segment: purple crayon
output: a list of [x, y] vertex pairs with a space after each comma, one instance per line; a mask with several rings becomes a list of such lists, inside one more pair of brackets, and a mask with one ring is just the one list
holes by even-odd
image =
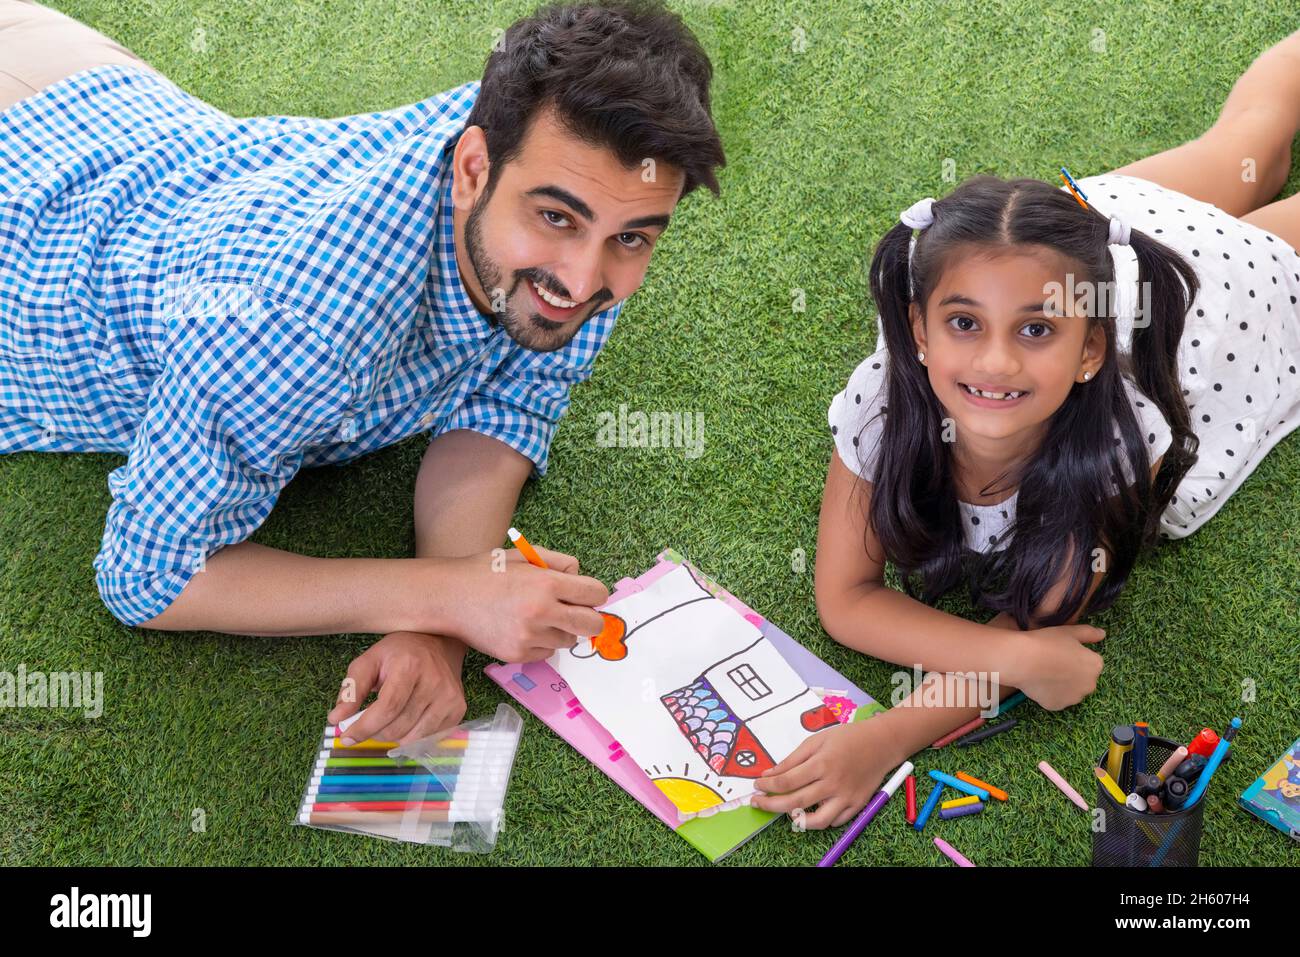
[[973, 803], [939, 810], [939, 818], [945, 820], [968, 815], [981, 813], [984, 809], [984, 805], [981, 801]]

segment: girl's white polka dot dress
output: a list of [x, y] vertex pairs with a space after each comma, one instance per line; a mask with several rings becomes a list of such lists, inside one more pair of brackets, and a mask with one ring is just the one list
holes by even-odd
[[[1201, 288], [1186, 319], [1177, 362], [1194, 433], [1200, 438], [1199, 458], [1182, 481], [1161, 520], [1161, 536], [1172, 539], [1187, 537], [1212, 517], [1273, 447], [1300, 423], [1300, 255], [1282, 239], [1210, 205], [1138, 178], [1109, 174], [1078, 181], [1090, 204], [1104, 215], [1113, 215], [1181, 253], [1197, 272]], [[851, 471], [870, 476], [882, 422], [874, 416], [884, 408], [883, 376], [887, 360], [883, 336], [878, 334], [879, 351], [862, 362], [830, 405], [827, 418], [841, 458]], [[1015, 493], [1005, 502], [983, 507], [960, 501], [968, 549], [997, 549], [1015, 515]], [[1152, 461], [1167, 449], [1172, 439], [1168, 425], [1154, 404], [1125, 379], [1134, 411], [1147, 436]], [[1128, 352], [1128, 341], [1121, 335], [1120, 350]]]
[[1113, 215], [1181, 253], [1197, 272], [1201, 290], [1187, 317], [1178, 355], [1178, 366], [1193, 429], [1200, 440], [1198, 456], [1161, 520], [1162, 534], [1170, 538], [1187, 537], [1212, 517], [1273, 447], [1300, 423], [1300, 256], [1286, 241], [1213, 206], [1141, 179], [1109, 173], [1079, 182], [1091, 205], [1105, 215]]

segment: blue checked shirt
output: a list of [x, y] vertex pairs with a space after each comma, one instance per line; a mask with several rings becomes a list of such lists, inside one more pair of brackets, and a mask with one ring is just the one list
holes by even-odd
[[83, 70], [0, 113], [0, 451], [113, 451], [129, 456], [108, 478], [112, 501], [94, 568], [103, 602], [126, 625], [140, 624], [165, 610], [214, 551], [247, 538], [269, 515], [281, 490], [302, 466], [343, 463], [414, 434], [469, 429], [494, 437], [531, 459], [540, 476], [572, 386], [588, 377], [623, 303], [593, 316], [567, 347], [548, 354], [524, 350], [477, 311], [461, 282], [454, 254], [450, 155], [479, 89], [476, 81], [396, 110], [329, 119], [282, 116], [235, 119], [145, 69], [115, 65]]

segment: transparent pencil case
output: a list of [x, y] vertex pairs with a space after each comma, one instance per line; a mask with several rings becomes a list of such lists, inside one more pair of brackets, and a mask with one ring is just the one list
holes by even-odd
[[388, 748], [384, 742], [364, 741], [345, 748], [328, 725], [293, 823], [316, 828], [364, 834], [389, 840], [450, 847], [454, 850], [484, 853], [492, 850], [503, 825], [505, 798], [522, 730], [522, 721], [515, 709], [500, 703], [494, 715], [465, 722], [456, 727], [404, 745]]

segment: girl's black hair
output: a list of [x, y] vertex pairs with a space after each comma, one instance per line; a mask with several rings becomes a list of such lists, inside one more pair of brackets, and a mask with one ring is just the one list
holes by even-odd
[[[1105, 576], [1083, 613], [1108, 609], [1125, 584], [1139, 555], [1155, 545], [1162, 513], [1196, 457], [1199, 440], [1192, 432], [1175, 362], [1186, 315], [1199, 289], [1195, 272], [1183, 257], [1140, 231], [1131, 229], [1130, 243], [1137, 257], [1140, 289], [1150, 289], [1150, 312], [1135, 322], [1130, 357], [1117, 351], [1113, 294], [1086, 321], [1105, 330], [1104, 364], [1088, 382], [1075, 384], [1064, 403], [1049, 419], [1041, 447], [1018, 468], [1011, 468], [988, 488], [1019, 486], [1016, 514], [1004, 548], [967, 557], [950, 444], [943, 440], [943, 410], [918, 359], [908, 308], [914, 299], [922, 310], [957, 245], [1049, 247], [1078, 264], [1076, 282], [1090, 281], [1099, 289], [1115, 289], [1107, 216], [1083, 206], [1068, 192], [1039, 180], [977, 176], [933, 204], [933, 223], [917, 234], [909, 284], [908, 248], [913, 229], [900, 222], [887, 232], [875, 250], [870, 273], [871, 292], [879, 310], [888, 357], [884, 422], [872, 482], [869, 520], [889, 559], [896, 564], [907, 593], [915, 598], [914, 576], [923, 584], [920, 600], [932, 604], [966, 577], [973, 602], [1013, 615], [1021, 630], [1031, 627], [1030, 617], [1056, 581], [1069, 572], [1069, 585], [1055, 612], [1038, 620], [1032, 628], [1064, 624], [1080, 610], [1094, 573], [1094, 549], [1103, 545], [1110, 553]], [[1147, 446], [1120, 376], [1127, 375], [1161, 410], [1174, 436], [1152, 484]], [[1125, 461], [1137, 482], [1125, 483]]]

